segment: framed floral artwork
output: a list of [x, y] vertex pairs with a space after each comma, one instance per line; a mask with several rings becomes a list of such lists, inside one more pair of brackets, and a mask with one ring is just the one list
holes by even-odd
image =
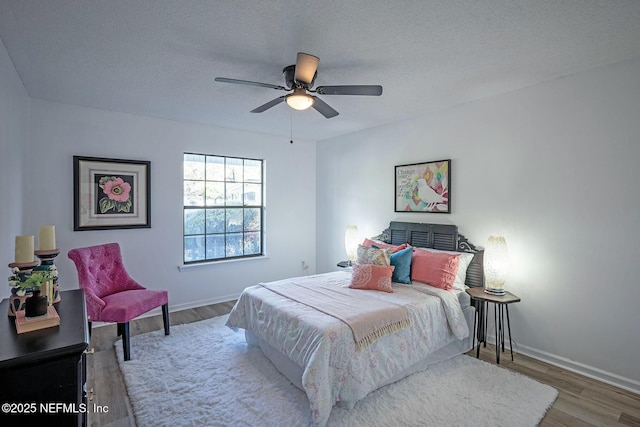
[[74, 166], [73, 172], [74, 178], [74, 231], [114, 229], [150, 228], [150, 161], [143, 161], [73, 156]]
[[395, 166], [395, 212], [419, 212], [442, 213], [451, 213], [450, 192], [451, 181], [450, 172], [451, 159], [436, 161]]

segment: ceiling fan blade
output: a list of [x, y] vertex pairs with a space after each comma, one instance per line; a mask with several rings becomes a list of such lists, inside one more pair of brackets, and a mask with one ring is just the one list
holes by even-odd
[[310, 85], [314, 80], [318, 65], [319, 61], [319, 58], [315, 56], [298, 51], [296, 64], [295, 69], [295, 77], [294, 77], [296, 81]]
[[275, 89], [288, 91], [288, 89], [282, 86], [275, 85], [264, 83], [250, 81], [234, 79], [227, 78], [221, 77], [216, 77], [214, 81], [220, 82], [237, 84], [241, 84], [255, 86]]
[[313, 108], [317, 110], [319, 112], [326, 118], [331, 118], [337, 116], [339, 113], [326, 103], [319, 98], [313, 96], [314, 100]]
[[251, 113], [260, 113], [281, 103], [285, 100], [286, 96], [281, 96], [258, 107], [253, 110], [251, 110]]
[[344, 85], [342, 86], [320, 86], [316, 88], [316, 93], [326, 95], [353, 95], [376, 96], [380, 96], [383, 90], [382, 86], [378, 85]]

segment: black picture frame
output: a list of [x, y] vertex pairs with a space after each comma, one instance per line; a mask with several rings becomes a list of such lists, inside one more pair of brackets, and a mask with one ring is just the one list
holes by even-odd
[[451, 159], [440, 160], [418, 163], [399, 165], [395, 166], [395, 189], [394, 212], [446, 213], [451, 213]]
[[73, 156], [74, 204], [74, 231], [145, 228], [151, 228], [150, 181], [150, 161], [130, 160], [95, 157]]

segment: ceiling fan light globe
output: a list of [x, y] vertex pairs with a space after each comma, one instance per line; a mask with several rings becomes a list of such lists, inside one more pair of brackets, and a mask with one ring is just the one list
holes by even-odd
[[291, 108], [302, 111], [307, 109], [313, 106], [314, 102], [313, 97], [307, 94], [291, 94], [286, 97], [286, 102]]

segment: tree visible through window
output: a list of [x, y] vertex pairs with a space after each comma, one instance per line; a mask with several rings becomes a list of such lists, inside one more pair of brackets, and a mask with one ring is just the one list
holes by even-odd
[[185, 153], [184, 158], [184, 226], [183, 230], [184, 242], [184, 263], [192, 263], [224, 259], [259, 256], [263, 254], [263, 193], [264, 189], [263, 176], [263, 160]]

